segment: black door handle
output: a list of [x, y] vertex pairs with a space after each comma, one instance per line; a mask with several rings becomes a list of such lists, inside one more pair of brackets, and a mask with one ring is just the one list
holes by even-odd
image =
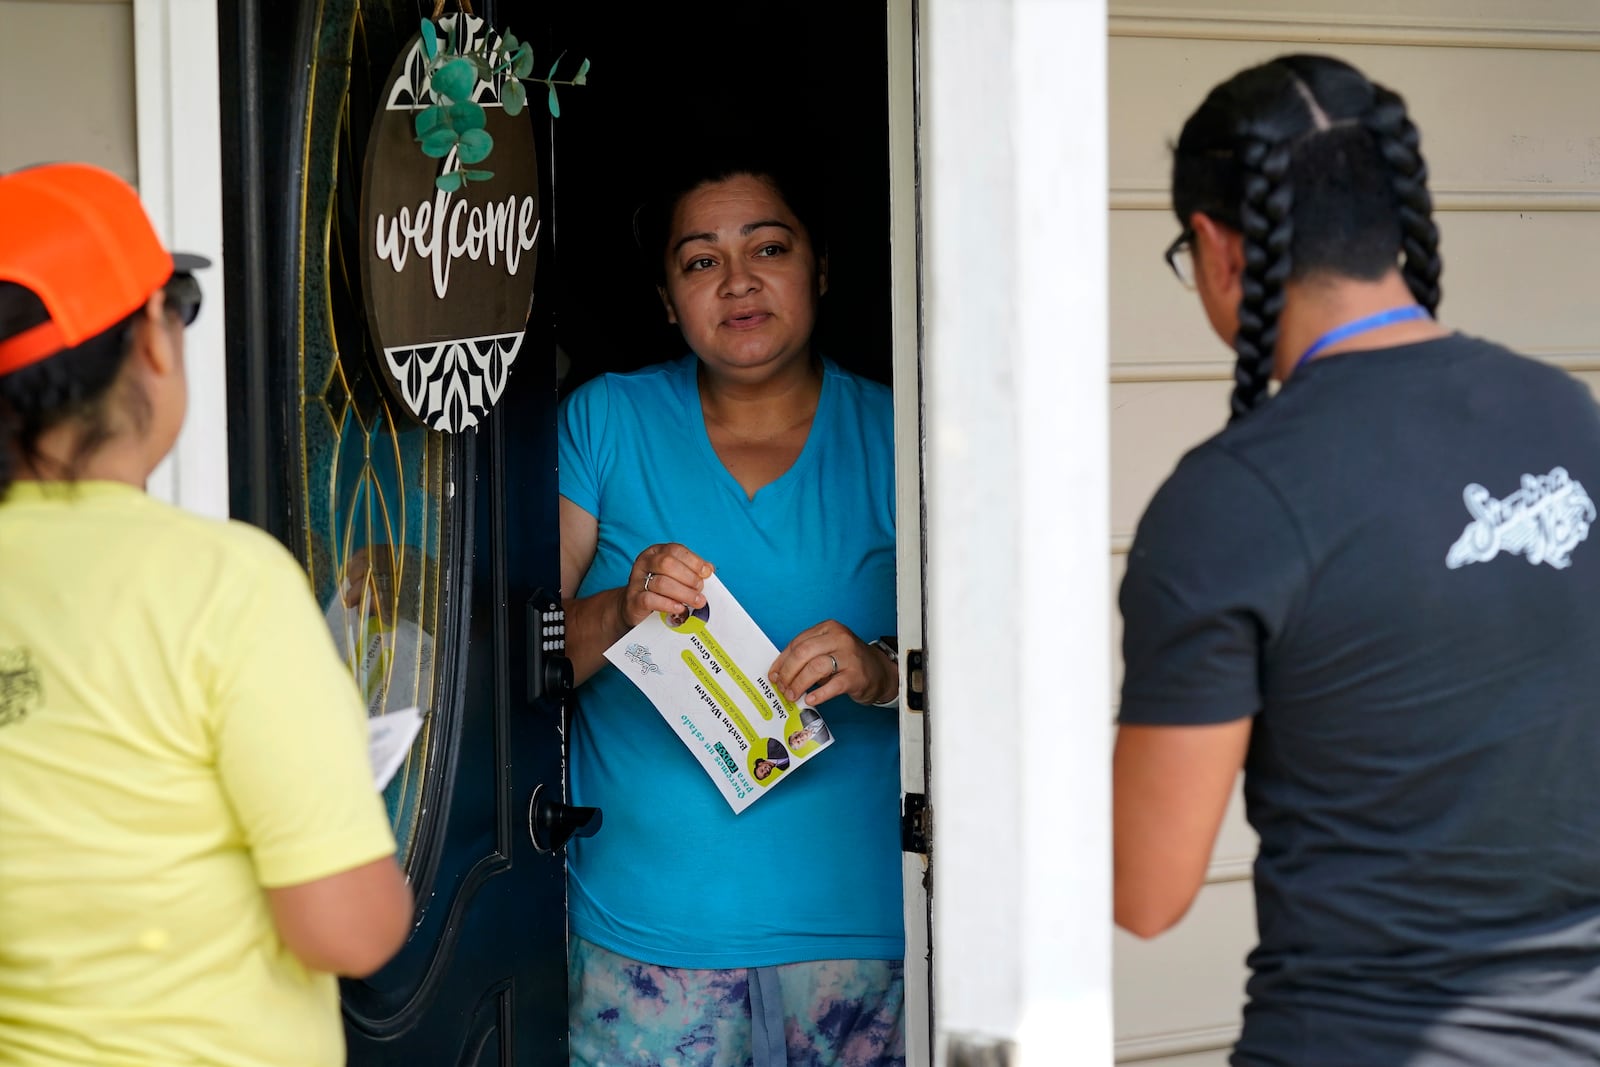
[[560, 851], [573, 837], [591, 837], [601, 829], [603, 818], [601, 809], [594, 807], [572, 806], [545, 796], [542, 784], [535, 789], [530, 801], [528, 819], [530, 838], [537, 851], [550, 853]]

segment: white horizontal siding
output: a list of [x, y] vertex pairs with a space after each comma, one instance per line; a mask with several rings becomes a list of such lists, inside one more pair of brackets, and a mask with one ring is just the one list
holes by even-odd
[[0, 173], [38, 162], [70, 160], [93, 162], [137, 183], [134, 89], [134, 41], [132, 0], [102, 0], [98, 2], [61, 2], [57, 0], [0, 0], [0, 153]]

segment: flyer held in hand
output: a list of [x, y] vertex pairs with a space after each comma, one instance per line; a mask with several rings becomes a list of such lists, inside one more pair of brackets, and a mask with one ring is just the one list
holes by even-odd
[[653, 614], [608, 649], [605, 657], [637, 685], [704, 768], [735, 812], [739, 813], [801, 765], [832, 744], [832, 735], [815, 709], [788, 700], [765, 676], [779, 651], [715, 575], [705, 582], [706, 606], [681, 615]]

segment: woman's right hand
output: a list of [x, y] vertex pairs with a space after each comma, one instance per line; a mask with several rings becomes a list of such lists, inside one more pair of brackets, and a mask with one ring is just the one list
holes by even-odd
[[668, 543], [649, 546], [634, 561], [628, 582], [619, 601], [621, 632], [626, 632], [656, 612], [677, 613], [706, 605], [704, 582], [715, 568], [682, 544]]
[[[608, 587], [580, 598], [576, 595], [594, 560], [598, 545], [599, 525], [595, 517], [564, 496], [560, 498], [561, 572], [563, 604], [566, 611], [566, 653], [573, 665], [575, 685], [581, 685], [607, 665], [605, 650], [656, 610], [676, 614], [684, 603], [696, 608], [705, 606], [704, 581], [715, 568], [680, 543], [654, 544], [637, 555], [624, 585]], [[644, 588], [648, 576], [650, 589]]]

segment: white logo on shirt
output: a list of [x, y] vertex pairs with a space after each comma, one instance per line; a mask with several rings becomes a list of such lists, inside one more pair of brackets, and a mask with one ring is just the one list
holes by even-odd
[[1570, 566], [1573, 548], [1587, 539], [1591, 524], [1596, 518], [1596, 506], [1582, 486], [1560, 466], [1543, 476], [1523, 475], [1520, 490], [1496, 501], [1482, 485], [1469, 484], [1462, 493], [1466, 508], [1474, 519], [1449, 551], [1446, 562], [1450, 569], [1492, 560], [1501, 552], [1524, 556], [1531, 565], [1546, 563], [1559, 570]]

